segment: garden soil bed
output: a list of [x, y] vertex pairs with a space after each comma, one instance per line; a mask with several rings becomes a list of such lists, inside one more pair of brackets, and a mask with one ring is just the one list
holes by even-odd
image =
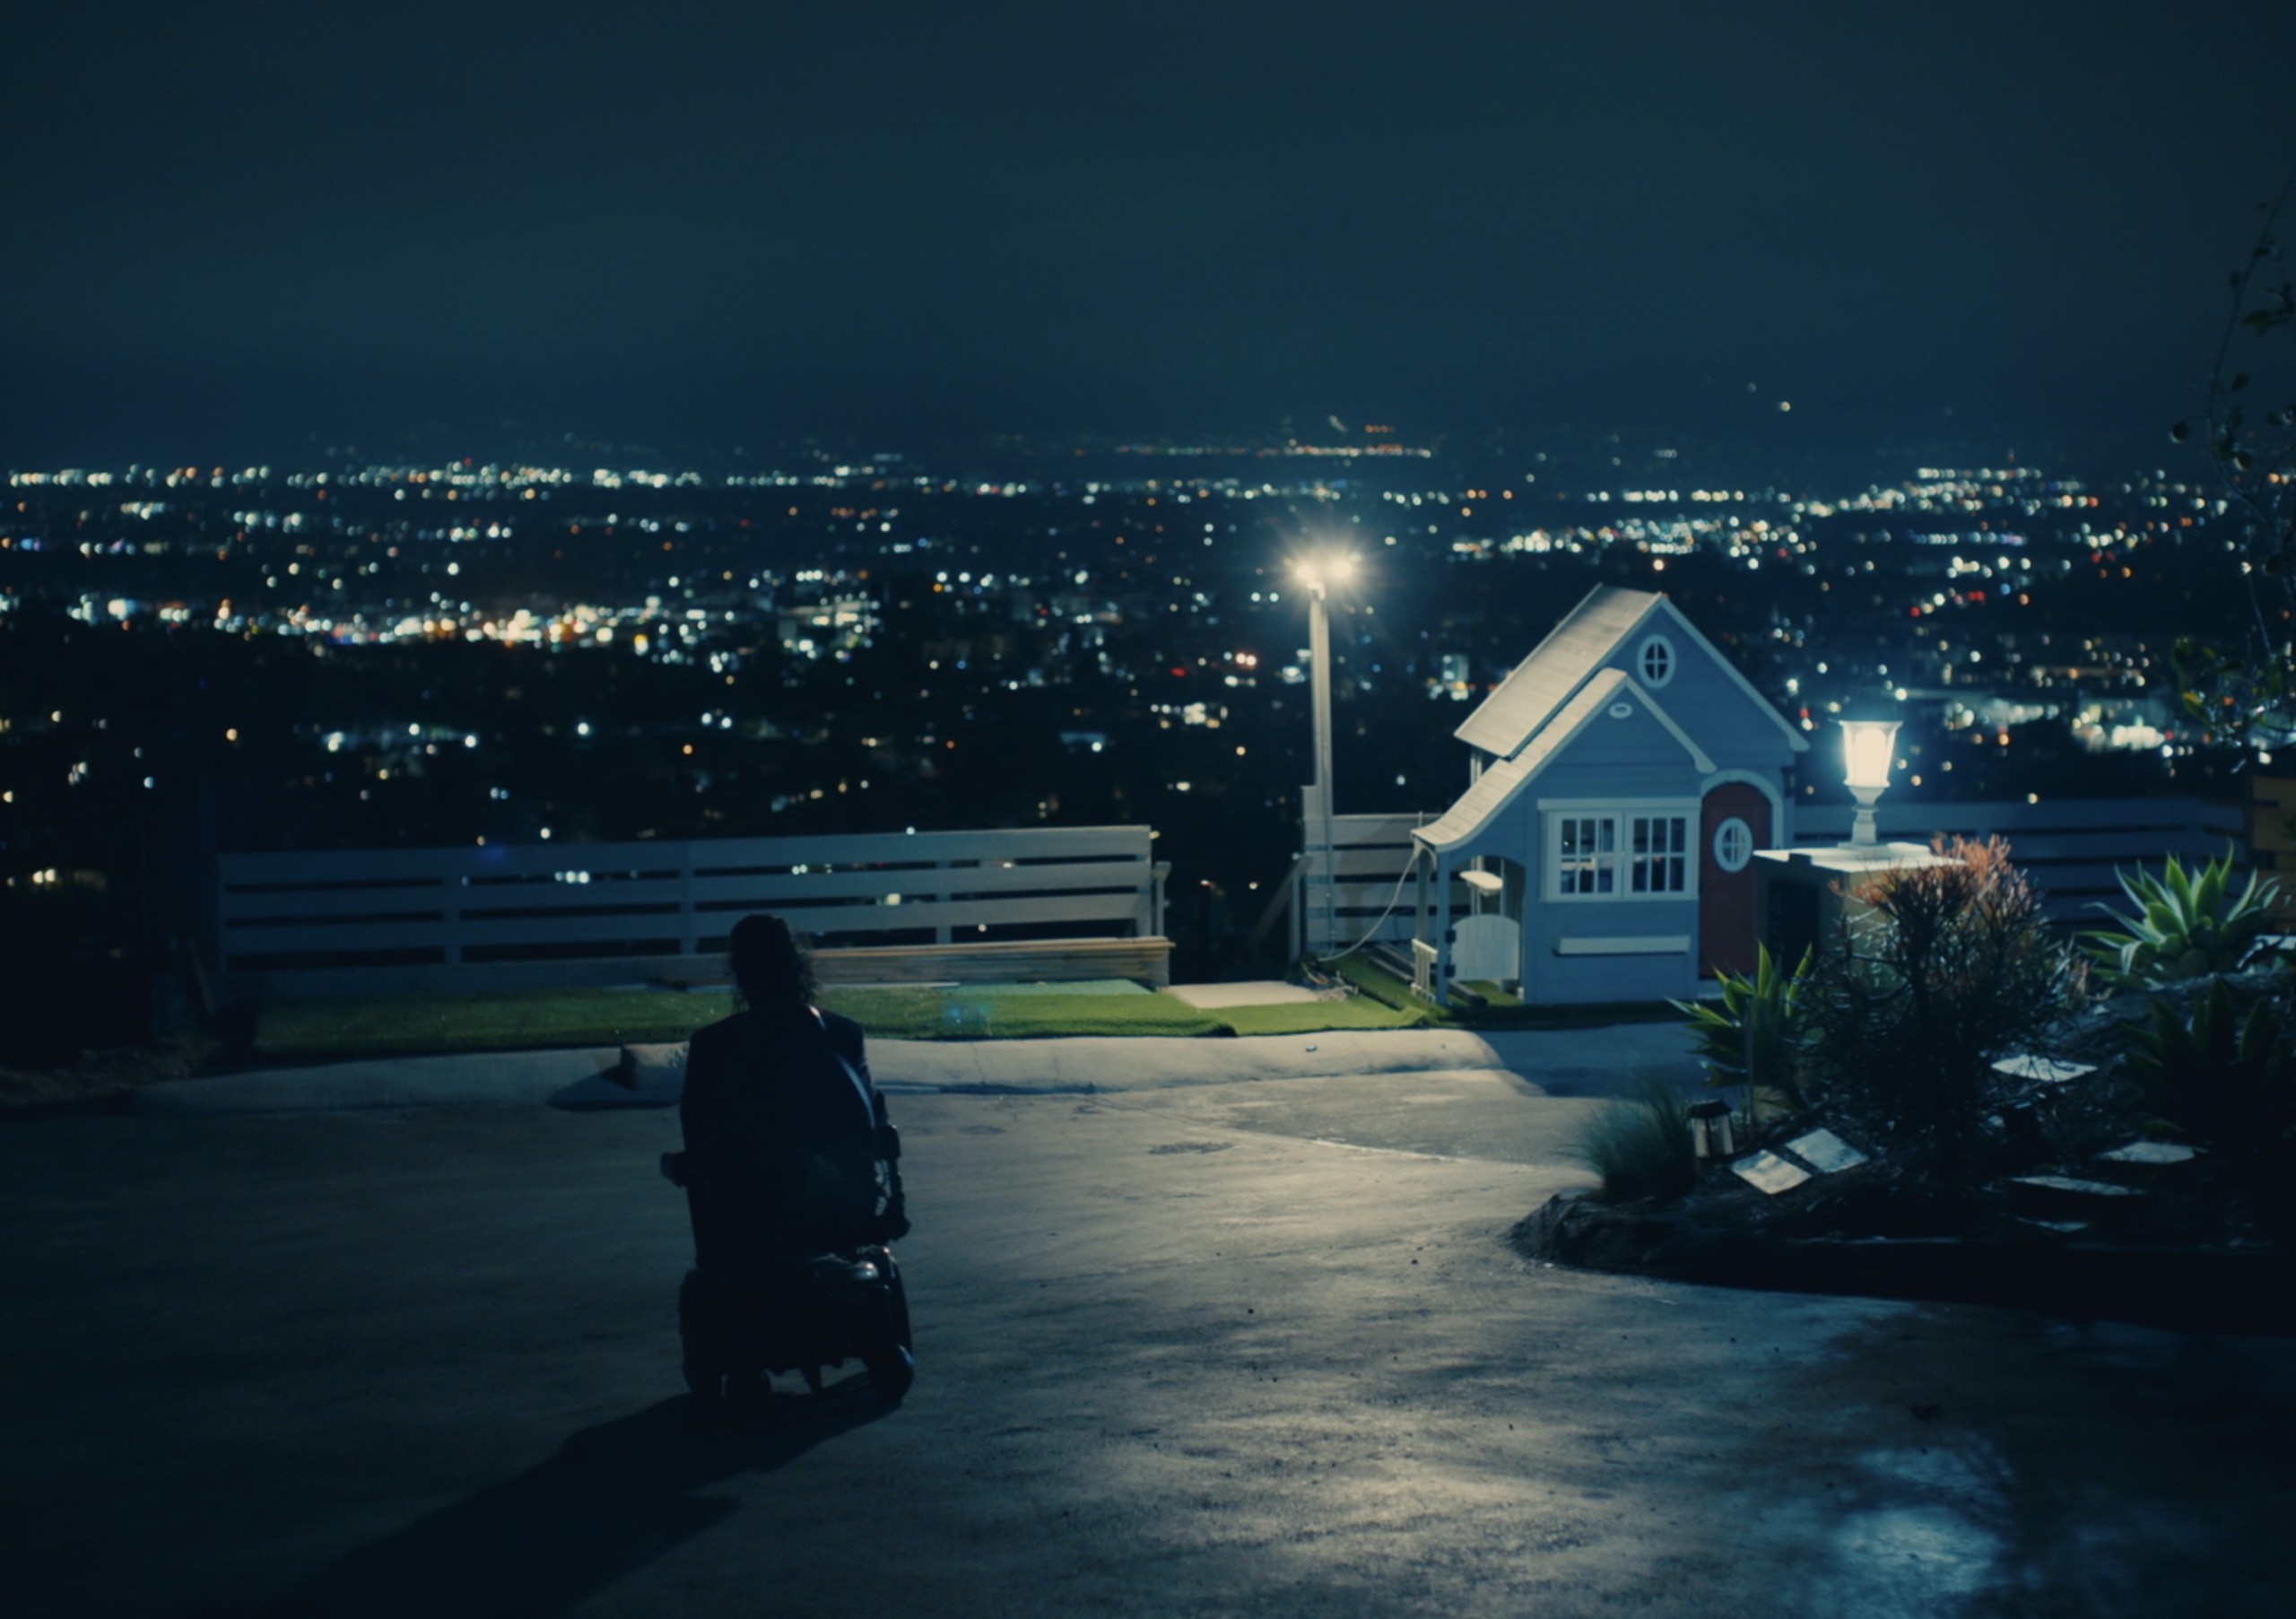
[[2006, 1187], [1940, 1197], [1868, 1165], [1771, 1197], [1718, 1169], [1688, 1197], [1669, 1203], [1611, 1205], [1592, 1195], [1561, 1194], [1519, 1223], [1509, 1235], [1518, 1250], [1538, 1261], [1691, 1283], [1752, 1289], [1979, 1303], [2190, 1329], [2285, 1334], [2296, 1331], [2296, 1267], [2285, 1244], [2257, 1236], [2205, 1179], [2146, 1188], [2110, 1221], [2062, 1232], [2023, 1216]]

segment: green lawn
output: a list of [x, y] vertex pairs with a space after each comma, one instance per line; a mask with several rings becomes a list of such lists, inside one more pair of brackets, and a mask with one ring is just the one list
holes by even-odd
[[266, 1058], [319, 1058], [428, 1052], [517, 1049], [684, 1040], [696, 1027], [729, 1014], [733, 997], [726, 992], [670, 993], [647, 989], [593, 989], [575, 991], [549, 990], [477, 997], [414, 997], [372, 999], [331, 998], [277, 1002], [264, 1008], [257, 1029], [256, 1055]]
[[[304, 1060], [431, 1052], [521, 1049], [681, 1040], [734, 1009], [727, 991], [683, 992], [634, 989], [552, 990], [486, 996], [286, 1001], [265, 1007], [258, 1023], [255, 1052], [266, 1060]], [[916, 1040], [1031, 1039], [1060, 1036], [1205, 1036], [1296, 1034], [1334, 1030], [1413, 1028], [1427, 1021], [1421, 1011], [1395, 1009], [1366, 998], [1205, 1011], [1134, 986], [1094, 985], [828, 988], [820, 997], [823, 1006], [857, 1019], [874, 1038]]]

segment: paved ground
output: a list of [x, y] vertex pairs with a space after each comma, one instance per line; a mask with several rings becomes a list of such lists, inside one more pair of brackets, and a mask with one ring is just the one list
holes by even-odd
[[2296, 1344], [2060, 1324], [2010, 1313], [1721, 1293], [1540, 1268], [1507, 1249], [1504, 1229], [1554, 1189], [1584, 1183], [1561, 1146], [1596, 1093], [1674, 1049], [1648, 1030], [1455, 1046], [1361, 1041], [1068, 1042], [966, 1052], [961, 1095], [917, 1092], [953, 1054], [884, 1049], [919, 1229], [905, 1244], [921, 1376], [900, 1410], [832, 1392], [737, 1437], [694, 1439], [681, 1422], [672, 1295], [688, 1253], [682, 1203], [652, 1169], [675, 1127], [666, 1111], [565, 1112], [536, 1105], [250, 1116], [227, 1091], [178, 1117], [42, 1120], [0, 1127], [0, 1475], [11, 1614], [639, 1615], [643, 1614], [2274, 1615], [2296, 1612], [2283, 1540], [2296, 1501]]

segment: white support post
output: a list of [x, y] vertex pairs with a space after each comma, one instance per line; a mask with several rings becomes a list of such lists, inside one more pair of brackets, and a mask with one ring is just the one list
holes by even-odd
[[1433, 998], [1439, 1005], [1448, 1005], [1448, 988], [1452, 962], [1453, 932], [1451, 901], [1451, 875], [1439, 855], [1434, 861], [1433, 879], [1436, 902], [1434, 984]]

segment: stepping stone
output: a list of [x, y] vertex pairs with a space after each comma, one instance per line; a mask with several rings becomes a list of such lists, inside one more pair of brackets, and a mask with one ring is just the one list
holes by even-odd
[[2183, 1144], [2140, 1140], [2096, 1154], [2098, 1161], [2122, 1164], [2161, 1165], [2189, 1162], [2197, 1156], [2197, 1150]]
[[2013, 1178], [2008, 1184], [2013, 1187], [2034, 1188], [2046, 1193], [2071, 1196], [2118, 1198], [2140, 1195], [2135, 1188], [2104, 1181], [2055, 1175], [2041, 1175]]
[[2057, 1175], [2038, 1175], [2013, 1178], [2003, 1183], [2021, 1213], [2049, 1218], [2076, 1218], [2110, 1222], [2138, 1206], [2130, 1201], [2146, 1197], [2139, 1188], [2098, 1180]]
[[1757, 1151], [1731, 1163], [1733, 1172], [1767, 1195], [1778, 1195], [1809, 1181], [1813, 1177], [1809, 1171], [1768, 1150]]
[[2000, 1059], [1990, 1065], [1995, 1071], [2012, 1078], [2050, 1084], [2063, 1084], [2096, 1071], [2095, 1065], [2061, 1061], [2028, 1054], [2019, 1054]]
[[1781, 1149], [1821, 1174], [1839, 1172], [1870, 1162], [1868, 1156], [1850, 1146], [1830, 1130], [1820, 1127], [1785, 1144]]

